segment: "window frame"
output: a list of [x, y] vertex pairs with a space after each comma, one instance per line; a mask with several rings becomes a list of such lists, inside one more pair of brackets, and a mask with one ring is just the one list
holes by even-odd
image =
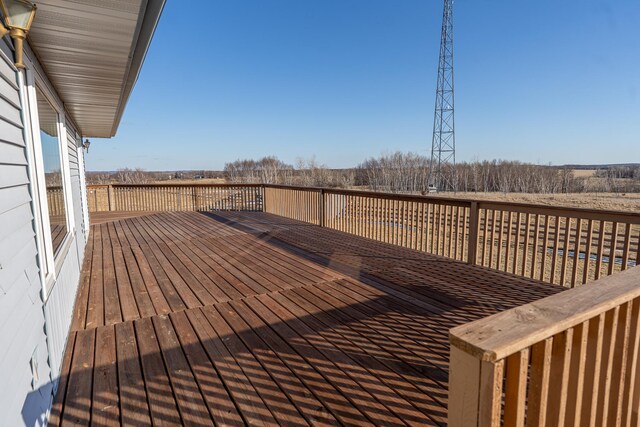
[[[39, 256], [39, 264], [43, 287], [43, 300], [47, 300], [53, 288], [76, 234], [68, 148], [68, 141], [65, 112], [61, 102], [50, 87], [47, 80], [36, 71], [30, 58], [25, 58], [26, 68], [22, 73], [22, 92], [25, 128], [25, 140], [29, 155], [29, 170], [31, 179], [36, 237]], [[58, 140], [60, 155], [61, 178], [64, 198], [65, 216], [67, 231], [58, 249], [54, 252], [50, 225], [42, 146], [37, 100], [36, 86], [57, 113], [57, 120]]]

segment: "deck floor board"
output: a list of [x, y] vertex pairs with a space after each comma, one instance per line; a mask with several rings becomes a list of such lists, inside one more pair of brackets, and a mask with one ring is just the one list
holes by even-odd
[[247, 425], [445, 425], [447, 416], [448, 330], [455, 326], [562, 291], [559, 287], [263, 213], [249, 212], [147, 212], [98, 214], [92, 226], [58, 390], [51, 416], [51, 425], [70, 425], [78, 422], [97, 425]]

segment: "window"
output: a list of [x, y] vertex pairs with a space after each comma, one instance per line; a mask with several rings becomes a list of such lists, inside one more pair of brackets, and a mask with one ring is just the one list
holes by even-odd
[[36, 94], [40, 136], [42, 150], [49, 218], [54, 255], [60, 247], [68, 231], [65, 201], [64, 179], [62, 172], [62, 160], [61, 145], [59, 137], [58, 113], [47, 99], [40, 89], [36, 87]]

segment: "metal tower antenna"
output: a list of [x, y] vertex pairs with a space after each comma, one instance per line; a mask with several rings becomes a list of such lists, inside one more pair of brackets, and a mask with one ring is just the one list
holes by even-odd
[[439, 61], [435, 108], [432, 147], [429, 174], [429, 185], [439, 190], [452, 189], [453, 183], [449, 180], [453, 176], [445, 173], [447, 168], [455, 167], [455, 137], [454, 114], [454, 64], [453, 27], [453, 0], [444, 0], [444, 4], [439, 57]]

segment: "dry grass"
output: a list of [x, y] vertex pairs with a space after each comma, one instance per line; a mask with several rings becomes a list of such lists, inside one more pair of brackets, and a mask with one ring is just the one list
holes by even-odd
[[579, 208], [584, 208], [622, 211], [636, 213], [640, 213], [640, 193], [628, 193], [624, 194], [608, 193], [582, 193], [560, 194], [540, 194], [518, 193], [491, 193], [459, 192], [457, 193], [441, 193], [440, 196], [447, 197], [481, 200], [486, 200], [510, 202], [515, 203], [529, 203], [550, 206], [557, 206]]
[[598, 170], [592, 169], [575, 169], [574, 168], [573, 173], [576, 178], [590, 178], [595, 176], [597, 171]]

